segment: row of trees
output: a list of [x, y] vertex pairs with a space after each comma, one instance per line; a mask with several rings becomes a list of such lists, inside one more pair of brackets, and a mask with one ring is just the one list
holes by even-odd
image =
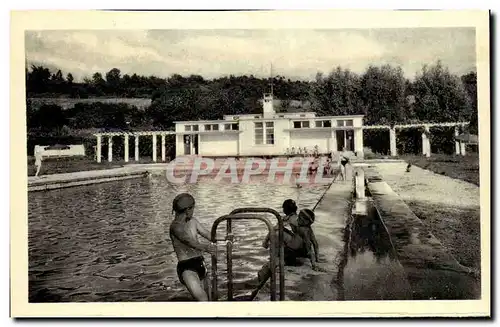
[[[60, 69], [53, 74], [47, 67], [32, 65], [30, 70], [26, 69], [26, 84], [28, 97], [58, 96], [66, 96], [74, 98], [84, 98], [100, 96], [127, 97], [131, 98], [136, 97], [150, 98], [154, 100], [166, 92], [175, 92], [186, 89], [201, 88], [206, 89], [231, 91], [238, 88], [245, 98], [260, 98], [263, 92], [268, 90], [270, 82], [268, 79], [257, 78], [252, 75], [248, 76], [227, 76], [206, 81], [201, 75], [191, 75], [186, 77], [176, 74], [168, 78], [161, 78], [154, 76], [143, 76], [135, 74], [124, 74], [117, 68], [113, 68], [103, 76], [99, 71], [89, 77], [85, 77], [81, 83], [75, 82], [72, 73], [64, 74]], [[290, 98], [304, 100], [308, 99], [310, 83], [305, 81], [293, 81], [282, 76], [277, 76], [273, 78], [278, 98]]]
[[436, 122], [469, 120], [477, 115], [476, 73], [472, 72], [461, 77], [451, 74], [448, 69], [439, 62], [431, 66], [424, 66], [421, 73], [412, 81], [405, 78], [401, 68], [388, 65], [378, 67], [370, 66], [365, 73], [359, 75], [339, 67], [327, 76], [318, 74], [313, 85], [313, 100], [319, 113], [324, 114], [364, 114], [366, 124], [389, 124], [393, 122], [410, 122], [415, 121]]
[[[401, 68], [388, 65], [379, 67], [371, 66], [362, 74], [356, 74], [349, 70], [338, 67], [326, 76], [320, 73], [316, 77], [315, 81], [301, 84], [301, 92], [295, 93], [300, 100], [311, 105], [307, 109], [323, 115], [365, 114], [365, 124], [385, 124], [423, 121], [428, 122], [473, 121], [473, 131], [477, 131], [477, 110], [476, 73], [472, 72], [461, 77], [453, 74], [439, 62], [433, 65], [423, 67], [421, 73], [412, 80], [405, 78]], [[209, 85], [195, 84], [180, 89], [163, 87], [154, 98], [148, 113], [156, 126], [170, 127], [175, 120], [210, 119], [218, 119], [224, 114], [233, 114], [261, 112], [261, 105], [258, 101], [266, 90], [265, 84], [251, 93], [245, 88], [245, 84], [232, 82], [230, 78], [228, 83], [214, 82]], [[287, 94], [280, 94], [279, 86], [275, 86], [278, 98], [291, 99]]]

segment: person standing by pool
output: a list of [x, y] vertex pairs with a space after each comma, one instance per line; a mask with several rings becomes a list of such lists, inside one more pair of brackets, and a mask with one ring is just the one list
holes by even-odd
[[340, 163], [341, 173], [343, 181], [345, 181], [347, 177], [346, 174], [346, 166], [350, 161], [348, 157], [343, 153], [342, 153], [340, 157]]
[[42, 151], [41, 149], [36, 149], [35, 152], [35, 164], [36, 170], [35, 177], [38, 177], [39, 174], [41, 169], [42, 163], [43, 158]]
[[175, 217], [170, 226], [170, 236], [174, 250], [178, 259], [177, 274], [180, 281], [197, 301], [209, 301], [208, 295], [209, 293], [208, 287], [207, 272], [203, 256], [203, 252], [214, 254], [216, 253], [216, 244], [212, 243], [208, 244], [203, 244], [198, 241], [198, 234], [210, 241], [211, 239], [209, 231], [193, 216], [195, 204], [195, 200], [189, 193], [181, 193], [173, 201], [173, 210]]

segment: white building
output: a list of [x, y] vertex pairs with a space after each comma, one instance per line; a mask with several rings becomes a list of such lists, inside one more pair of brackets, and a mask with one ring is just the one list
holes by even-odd
[[223, 120], [201, 121], [182, 121], [176, 122], [176, 156], [191, 155], [199, 155], [207, 157], [272, 156], [284, 155], [293, 151], [298, 154], [298, 149], [306, 149], [311, 153], [316, 145], [320, 153], [324, 154], [345, 151], [353, 152], [359, 157], [363, 157], [363, 115], [343, 116], [318, 116], [313, 112], [289, 113], [276, 113], [274, 109], [274, 100], [272, 94], [265, 94], [263, 101], [263, 114], [224, 115]]

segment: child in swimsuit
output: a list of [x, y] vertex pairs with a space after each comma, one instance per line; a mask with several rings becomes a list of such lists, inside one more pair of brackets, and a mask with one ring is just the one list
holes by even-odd
[[37, 178], [39, 174], [41, 169], [42, 161], [43, 157], [42, 154], [42, 150], [39, 150], [35, 152], [35, 163], [36, 171], [35, 175]]
[[349, 162], [349, 158], [345, 157], [347, 156], [342, 155], [340, 159], [341, 166], [341, 170], [342, 178], [345, 182], [346, 179], [346, 166]]
[[[315, 264], [319, 261], [319, 248], [313, 231], [311, 226], [315, 218], [314, 212], [309, 209], [302, 209], [298, 216], [296, 212], [297, 208], [294, 201], [290, 199], [283, 204], [284, 211], [288, 218], [285, 218], [292, 230], [284, 228], [284, 253], [285, 265], [290, 266], [296, 265], [296, 258], [310, 258], [313, 270], [318, 271], [322, 270]], [[270, 277], [271, 272], [270, 267], [270, 263], [266, 263], [258, 273], [258, 278], [260, 282]], [[269, 234], [263, 244], [266, 249], [269, 247]], [[278, 245], [274, 251], [278, 251]], [[275, 235], [277, 240], [278, 233]], [[274, 264], [277, 265], [276, 261]]]
[[298, 219], [298, 223], [299, 227], [297, 230], [297, 234], [301, 237], [303, 241], [303, 245], [297, 252], [297, 257], [305, 257], [310, 259], [313, 270], [320, 270], [317, 264], [319, 261], [319, 246], [317, 241], [313, 230], [311, 226], [314, 222], [315, 218], [315, 215], [313, 211], [309, 209], [303, 209], [299, 212]]
[[[297, 205], [293, 199], [288, 199], [284, 201], [282, 206], [285, 216], [283, 219], [285, 238], [285, 246], [289, 242], [291, 237], [293, 237], [298, 227]], [[263, 247], [267, 249], [269, 247], [270, 237], [269, 232], [262, 244]], [[276, 236], [278, 236], [278, 224], [275, 227]]]
[[211, 237], [209, 232], [198, 220], [193, 217], [195, 202], [194, 198], [190, 195], [186, 193], [182, 193], [173, 200], [173, 210], [175, 217], [170, 227], [170, 236], [174, 250], [178, 259], [177, 274], [180, 281], [197, 301], [208, 301], [208, 282], [206, 278], [207, 272], [203, 256], [203, 252], [214, 254], [216, 250], [216, 244], [212, 243], [208, 244], [203, 244], [198, 241], [198, 234], [210, 241]]

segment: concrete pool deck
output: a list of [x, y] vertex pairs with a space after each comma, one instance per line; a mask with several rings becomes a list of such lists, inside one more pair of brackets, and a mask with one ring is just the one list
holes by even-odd
[[28, 176], [28, 191], [38, 191], [55, 189], [101, 183], [133, 178], [137, 178], [142, 177], [144, 173], [152, 168], [151, 165], [130, 165], [125, 167], [109, 169], [88, 171], [46, 175], [42, 175], [37, 177], [33, 176]]
[[[352, 182], [349, 178], [345, 181], [337, 181], [330, 186], [325, 192], [323, 197], [319, 199], [315, 210], [316, 218], [313, 228], [318, 242], [321, 263], [318, 265], [326, 271], [320, 272], [312, 270], [311, 265], [308, 259], [304, 259], [302, 265], [298, 266], [285, 266], [285, 276], [286, 300], [297, 301], [336, 301], [338, 298], [338, 289], [336, 285], [335, 280], [341, 261], [344, 248], [344, 230], [350, 214]], [[255, 299], [259, 301], [267, 301], [269, 298], [269, 288], [267, 284]]]
[[[332, 184], [325, 194], [320, 200], [315, 210], [316, 218], [313, 228], [319, 245], [320, 260], [324, 261], [318, 265], [327, 272], [317, 272], [312, 270], [308, 261], [305, 272], [301, 266], [302, 269], [291, 269], [286, 276], [287, 280], [301, 278], [302, 280], [298, 287], [300, 294], [296, 294], [296, 300], [305, 301], [334, 301], [338, 299], [338, 288], [335, 282], [335, 277], [339, 269], [344, 249], [344, 232], [347, 221], [350, 215], [351, 198], [352, 188], [352, 181], [348, 178], [347, 181], [336, 182]], [[303, 276], [304, 272], [307, 276]]]

